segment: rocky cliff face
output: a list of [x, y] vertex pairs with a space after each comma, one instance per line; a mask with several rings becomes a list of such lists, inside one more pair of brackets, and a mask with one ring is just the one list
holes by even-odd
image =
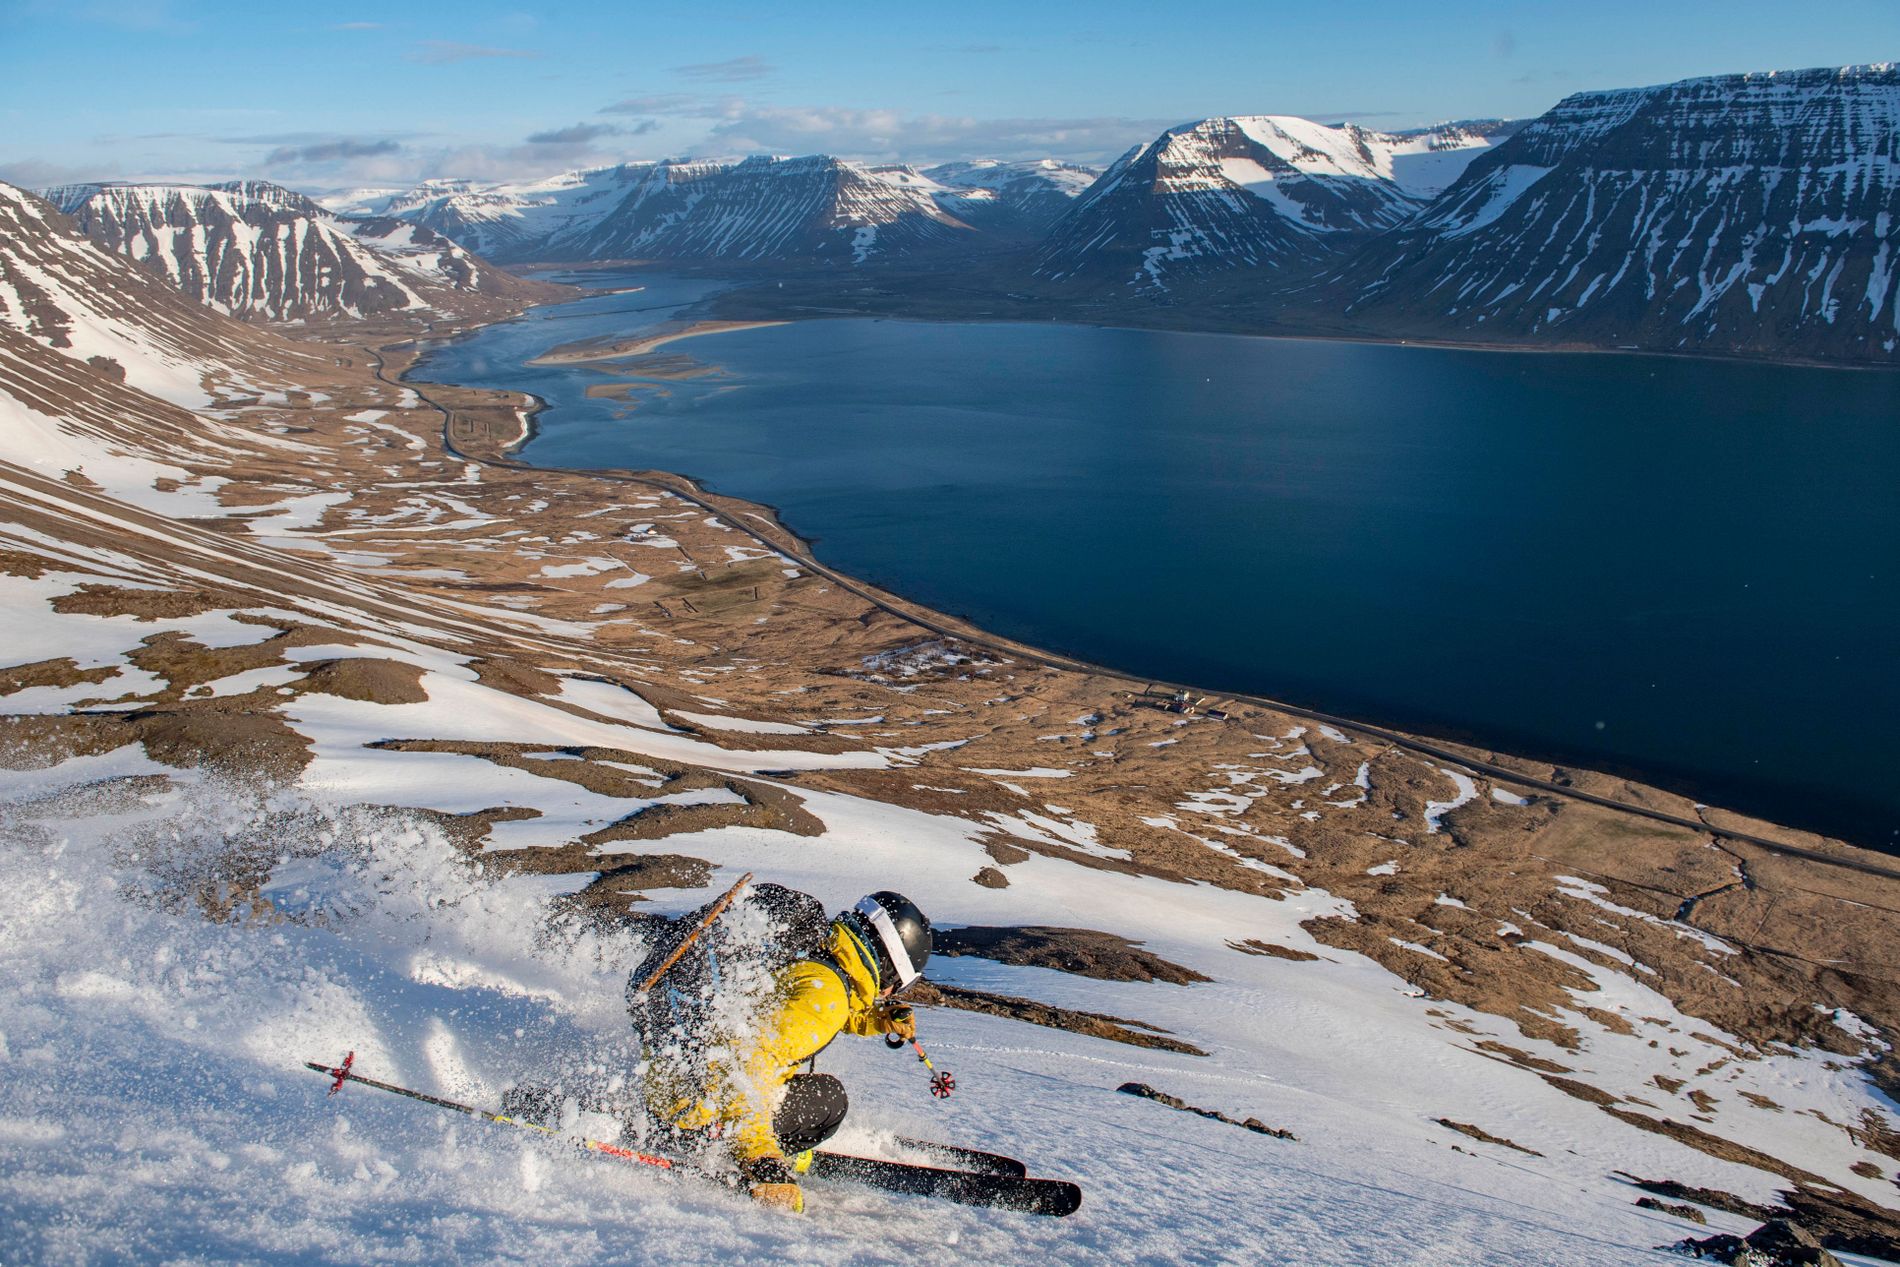
[[77, 185], [48, 190], [48, 196], [99, 246], [129, 258], [171, 282], [184, 295], [235, 317], [282, 321], [337, 317], [365, 318], [399, 311], [457, 313], [488, 298], [510, 298], [523, 288], [517, 280], [490, 269], [456, 243], [428, 229], [387, 219], [344, 220], [305, 196], [266, 182], [233, 182], [211, 186], [165, 185]]
[[131, 388], [164, 401], [196, 408], [220, 393], [244, 393], [247, 382], [317, 376], [334, 358], [275, 338], [268, 332], [211, 313], [112, 251], [103, 250], [47, 201], [0, 183], [0, 325], [17, 360], [8, 367], [30, 386], [12, 393], [49, 413], [86, 394], [61, 390], [55, 383], [76, 375]]
[[1685, 350], [1754, 351], [1893, 360], [1900, 345], [1900, 289], [1892, 283], [1900, 241], [1900, 67], [1892, 65], [1722, 76], [1643, 89], [1575, 94], [1476, 161], [1427, 210], [1370, 245], [1333, 276], [1327, 298], [1360, 319], [1391, 329], [1456, 337], [1558, 340]]
[[695, 258], [755, 261], [819, 259], [856, 263], [957, 246], [973, 237], [971, 227], [939, 209], [927, 186], [909, 168], [871, 168], [826, 156], [783, 159], [760, 156], [732, 165], [667, 165], [597, 225], [569, 239], [580, 258]]
[[1106, 172], [1053, 227], [1037, 259], [1036, 273], [1051, 280], [1104, 280], [1141, 290], [1168, 291], [1182, 280], [1235, 270], [1297, 266], [1346, 252], [1371, 235], [1406, 220], [1460, 175], [1465, 165], [1491, 145], [1501, 125], [1454, 125], [1401, 135], [1377, 133], [1351, 125], [1334, 127], [1291, 116], [1217, 117], [1166, 132], [1154, 142], [1131, 151]]
[[856, 264], [969, 244], [976, 236], [973, 228], [937, 203], [942, 187], [906, 167], [871, 167], [826, 156], [778, 158], [760, 156], [736, 163], [686, 162], [638, 163], [568, 175], [535, 184], [422, 188], [384, 203], [381, 210], [467, 241], [501, 260], [708, 259], [760, 262], [827, 260]]
[[628, 196], [638, 197], [672, 172], [690, 169], [690, 164], [629, 163], [612, 167], [567, 173], [541, 181], [496, 184], [462, 180], [432, 180], [404, 193], [365, 204], [361, 209], [370, 214], [397, 217], [451, 237], [484, 257], [501, 261], [556, 258], [543, 252], [550, 243], [584, 238], [589, 229], [614, 211]]
[[1013, 162], [982, 160], [944, 164], [924, 170], [921, 174], [938, 185], [941, 191], [933, 195], [942, 210], [984, 230], [1040, 236], [1073, 207], [1075, 201], [1101, 173], [1091, 168], [1046, 159]]

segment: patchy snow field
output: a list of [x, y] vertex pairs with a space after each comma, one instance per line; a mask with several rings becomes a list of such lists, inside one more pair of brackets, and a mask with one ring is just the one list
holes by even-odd
[[[492, 1106], [511, 1082], [550, 1071], [611, 1095], [635, 1067], [620, 996], [638, 939], [586, 928], [561, 914], [556, 896], [572, 879], [487, 879], [424, 820], [310, 796], [179, 779], [130, 748], [36, 773], [6, 773], [0, 904], [0, 1207], [12, 1261], [589, 1262], [650, 1261], [1137, 1261], [1490, 1264], [1651, 1262], [1686, 1226], [1635, 1207], [1609, 1170], [1657, 1171], [1766, 1199], [1764, 1177], [1655, 1138], [1609, 1139], [1593, 1107], [1551, 1092], [1538, 1078], [1450, 1044], [1388, 973], [1304, 939], [1295, 922], [1330, 902], [1318, 892], [1288, 903], [1033, 859], [1008, 891], [979, 890], [964, 880], [976, 852], [962, 825], [839, 796], [812, 800], [829, 833], [791, 853], [768, 833], [731, 829], [697, 844], [725, 864], [809, 888], [838, 906], [866, 887], [894, 884], [954, 921], [1080, 923], [1147, 940], [1149, 949], [1223, 979], [1193, 987], [1107, 982], [965, 958], [933, 962], [938, 980], [1145, 1019], [1210, 1050], [1208, 1058], [1151, 1051], [965, 1012], [926, 1012], [922, 1038], [960, 1083], [951, 1101], [932, 1100], [916, 1063], [871, 1041], [836, 1043], [821, 1063], [847, 1080], [856, 1106], [840, 1147], [888, 1153], [895, 1132], [1006, 1151], [1085, 1187], [1083, 1210], [1059, 1222], [814, 1183], [805, 1220], [756, 1211], [742, 1198], [354, 1086], [336, 1099], [300, 1063], [355, 1052], [361, 1072]], [[1298, 1142], [1275, 1140], [1114, 1092], [1129, 1079], [1295, 1132]], [[1226, 938], [1262, 933], [1336, 957], [1314, 966], [1216, 953]], [[1792, 1060], [1783, 1074], [1818, 1104], [1848, 1095], [1817, 1067]], [[1545, 1156], [1469, 1142], [1433, 1124], [1435, 1116], [1475, 1122]], [[246, 893], [228, 883], [246, 870], [268, 878]], [[483, 777], [472, 759], [437, 782]]]

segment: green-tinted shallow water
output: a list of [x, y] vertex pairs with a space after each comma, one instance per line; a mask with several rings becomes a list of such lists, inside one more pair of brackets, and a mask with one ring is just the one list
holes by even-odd
[[1145, 675], [1260, 693], [1348, 715], [1639, 775], [1723, 805], [1895, 851], [1900, 838], [1900, 375], [1618, 355], [1518, 354], [1041, 325], [821, 321], [707, 337], [668, 347], [720, 366], [720, 376], [664, 384], [626, 404], [583, 396], [598, 370], [522, 364], [553, 344], [664, 319], [708, 284], [642, 276], [649, 290], [540, 311], [430, 353], [415, 377], [529, 390], [549, 401], [526, 459], [557, 467], [653, 467], [690, 473], [720, 491], [773, 504], [831, 565], [1010, 636]]

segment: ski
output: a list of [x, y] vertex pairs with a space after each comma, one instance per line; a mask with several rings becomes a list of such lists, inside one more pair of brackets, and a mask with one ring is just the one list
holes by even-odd
[[819, 1151], [808, 1173], [814, 1179], [850, 1182], [894, 1192], [946, 1200], [967, 1205], [988, 1207], [1061, 1218], [1079, 1209], [1082, 1197], [1080, 1187], [1069, 1181], [933, 1167]]
[[1027, 1176], [1027, 1167], [1023, 1162], [1011, 1157], [949, 1144], [897, 1136], [894, 1142], [903, 1149], [923, 1154], [945, 1168], [988, 1174], [1022, 1177]]
[[[818, 1179], [855, 1183], [889, 1191], [1052, 1217], [1064, 1217], [1079, 1208], [1082, 1191], [1072, 1182], [1028, 1177], [1023, 1163], [1001, 1155], [900, 1137], [899, 1144], [947, 1160], [959, 1160], [973, 1169], [946, 1168], [815, 1151], [809, 1175]], [[535, 1131], [595, 1154], [681, 1173], [698, 1173], [696, 1169], [675, 1159], [602, 1141], [565, 1135], [557, 1129], [524, 1118], [491, 1111], [355, 1073], [353, 1051], [337, 1066], [305, 1061], [306, 1068], [332, 1079], [331, 1095], [353, 1082], [490, 1122]]]

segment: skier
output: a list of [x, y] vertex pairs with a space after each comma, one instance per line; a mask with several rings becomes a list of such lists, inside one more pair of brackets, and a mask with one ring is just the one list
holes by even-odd
[[[915, 1016], [894, 997], [917, 980], [932, 949], [931, 924], [913, 902], [891, 891], [875, 892], [828, 921], [817, 899], [773, 884], [755, 885], [750, 905], [765, 912], [778, 927], [773, 946], [733, 945], [733, 936], [704, 936], [649, 991], [633, 991], [649, 968], [678, 946], [662, 939], [630, 981], [630, 1007], [647, 1049], [644, 1087], [649, 1133], [680, 1151], [702, 1146], [714, 1137], [723, 1140], [752, 1196], [765, 1205], [791, 1212], [804, 1211], [799, 1177], [811, 1166], [812, 1150], [838, 1130], [849, 1104], [842, 1082], [830, 1074], [797, 1071], [842, 1032], [900, 1042], [915, 1039]], [[746, 966], [764, 968], [765, 988], [745, 991]], [[675, 929], [696, 926], [691, 916]]]

